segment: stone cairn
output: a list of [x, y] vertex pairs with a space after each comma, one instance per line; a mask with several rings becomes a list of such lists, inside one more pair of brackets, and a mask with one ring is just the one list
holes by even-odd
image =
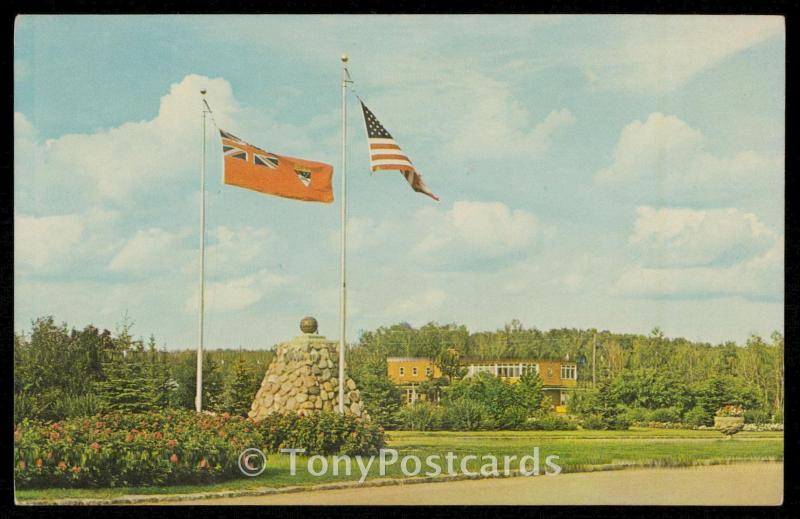
[[[259, 422], [269, 414], [293, 412], [302, 416], [321, 411], [338, 411], [338, 344], [327, 340], [324, 336], [317, 335], [317, 320], [311, 317], [305, 317], [300, 326], [303, 334], [279, 345], [275, 357], [269, 366], [247, 416]], [[346, 414], [369, 420], [369, 416], [363, 408], [359, 391], [354, 381], [348, 377], [345, 381], [344, 409]]]

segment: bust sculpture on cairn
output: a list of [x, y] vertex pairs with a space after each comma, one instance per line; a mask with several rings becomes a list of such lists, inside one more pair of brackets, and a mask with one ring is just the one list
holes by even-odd
[[[261, 385], [255, 397], [248, 416], [256, 421], [260, 421], [270, 414], [294, 412], [300, 415], [305, 415], [321, 411], [338, 411], [338, 343], [327, 340], [324, 336], [317, 335], [318, 323], [314, 317], [304, 317], [299, 324], [303, 334], [279, 345], [275, 357], [268, 367]], [[344, 411], [346, 415], [353, 415], [369, 421], [369, 417], [363, 408], [359, 391], [354, 381], [348, 377], [345, 381]]]

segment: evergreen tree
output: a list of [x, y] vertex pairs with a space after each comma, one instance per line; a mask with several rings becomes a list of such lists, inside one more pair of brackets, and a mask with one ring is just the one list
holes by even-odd
[[248, 366], [246, 359], [240, 355], [233, 366], [231, 375], [226, 385], [224, 400], [224, 409], [233, 414], [242, 415], [246, 415], [250, 408], [258, 388], [259, 381], [257, 380], [256, 375]]
[[123, 356], [119, 356], [104, 365], [104, 370], [106, 374], [106, 380], [95, 383], [96, 392], [106, 409], [113, 411], [120, 411], [133, 413], [153, 410], [157, 408], [150, 386], [150, 378], [142, 358], [134, 352], [129, 352]]

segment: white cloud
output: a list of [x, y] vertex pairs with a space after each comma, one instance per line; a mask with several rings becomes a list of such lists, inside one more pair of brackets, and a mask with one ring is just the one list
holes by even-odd
[[774, 37], [785, 33], [784, 19], [779, 16], [626, 16], [620, 18], [620, 34], [626, 35], [623, 39], [613, 41], [605, 47], [594, 51], [589, 51], [585, 69], [587, 77], [595, 87], [621, 90], [628, 93], [661, 94], [674, 90], [699, 72], [742, 50]]
[[688, 209], [656, 209], [641, 206], [637, 211], [637, 219], [630, 242], [637, 255], [637, 265], [626, 269], [617, 279], [613, 290], [620, 294], [649, 297], [707, 297], [740, 296], [751, 298], [780, 299], [783, 291], [784, 262], [783, 258], [784, 238], [761, 223], [755, 215], [735, 209], [694, 210]]
[[763, 253], [779, 240], [777, 233], [765, 226], [754, 214], [743, 212], [735, 208], [698, 210], [682, 208], [665, 208], [639, 207], [636, 211], [634, 231], [629, 240], [642, 263], [649, 266], [700, 266], [716, 264], [733, 264]]
[[78, 215], [68, 215], [41, 217], [36, 217], [19, 215], [15, 217], [15, 262], [19, 265], [27, 266], [37, 270], [53, 268], [66, 257], [72, 255], [83, 234], [86, 222]]
[[[541, 155], [549, 149], [554, 139], [575, 122], [575, 118], [568, 108], [522, 102], [512, 83], [498, 79], [489, 73], [473, 58], [455, 57], [445, 60], [429, 60], [409, 55], [405, 49], [403, 53], [392, 58], [393, 74], [365, 75], [364, 80], [372, 93], [365, 102], [414, 160], [416, 149], [435, 148], [451, 167], [455, 156], [460, 161], [520, 158], [531, 159]], [[408, 78], [427, 77], [425, 83], [412, 79], [412, 85], [408, 85]], [[373, 70], [381, 70], [385, 61], [383, 57]]]
[[423, 292], [410, 295], [396, 300], [387, 305], [384, 310], [384, 314], [397, 321], [404, 320], [426, 320], [433, 312], [437, 312], [442, 306], [447, 298], [446, 292], [436, 289], [431, 289]]
[[208, 88], [209, 103], [213, 105], [217, 122], [224, 125], [240, 109], [233, 97], [230, 84], [222, 78], [211, 79], [196, 75], [188, 75], [179, 83], [172, 84], [169, 94], [162, 97], [158, 114], [153, 120], [129, 122], [115, 128], [91, 134], [70, 134], [45, 141], [42, 150], [52, 168], [51, 175], [66, 174], [84, 175], [91, 179], [98, 195], [115, 199], [126, 198], [144, 189], [154, 189], [181, 178], [189, 167], [197, 167], [198, 147], [200, 129], [197, 123], [200, 104], [199, 90]]
[[157, 227], [138, 231], [121, 249], [112, 259], [108, 266], [110, 270], [119, 272], [138, 273], [150, 273], [158, 271], [173, 270], [177, 267], [186, 263], [186, 252], [180, 241], [187, 233], [173, 233]]
[[[287, 284], [292, 279], [288, 276], [278, 275], [263, 269], [252, 274], [224, 281], [208, 283], [205, 288], [205, 307], [210, 312], [230, 312], [245, 309], [257, 303], [273, 289]], [[199, 305], [199, 294], [195, 293], [186, 301], [186, 312], [196, 312]]]
[[617, 281], [616, 288], [619, 293], [638, 296], [653, 297], [671, 296], [676, 297], [714, 297], [738, 295], [748, 298], [759, 298], [778, 299], [782, 297], [783, 289], [783, 241], [781, 241], [762, 255], [745, 262], [726, 267], [657, 268], [635, 267], [623, 273]]
[[40, 274], [63, 271], [76, 266], [82, 261], [89, 262], [108, 253], [118, 242], [109, 235], [109, 225], [115, 217], [114, 213], [93, 209], [84, 213], [76, 214], [45, 216], [40, 217], [21, 214], [15, 214], [15, 267], [22, 273]]
[[783, 189], [782, 158], [768, 158], [750, 151], [741, 152], [729, 158], [720, 158], [708, 152], [703, 134], [675, 116], [652, 113], [644, 123], [637, 120], [627, 125], [622, 131], [614, 152], [614, 159], [611, 165], [597, 173], [596, 179], [599, 184], [622, 189], [630, 193], [638, 193], [641, 188], [650, 188], [661, 198], [667, 197], [671, 202], [718, 201], [738, 197], [779, 192]]
[[239, 227], [219, 226], [209, 232], [209, 240], [206, 247], [206, 260], [209, 272], [218, 275], [222, 275], [240, 272], [251, 267], [255, 264], [263, 264], [267, 259], [272, 236], [270, 230], [264, 227], [258, 228], [247, 226]]
[[548, 236], [552, 231], [549, 227], [542, 225], [533, 214], [521, 209], [512, 209], [500, 202], [456, 201], [450, 210], [444, 211], [433, 208], [421, 209], [416, 216], [417, 227], [426, 231], [423, 239], [416, 244], [413, 250], [417, 255], [425, 255], [446, 251], [451, 255], [467, 253], [482, 257], [500, 257], [529, 247], [539, 238]]

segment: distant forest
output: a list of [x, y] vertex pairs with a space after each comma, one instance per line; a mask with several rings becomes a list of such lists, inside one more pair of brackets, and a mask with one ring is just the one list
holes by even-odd
[[[390, 356], [424, 356], [443, 365], [467, 358], [490, 359], [524, 358], [537, 359], [568, 359], [577, 363], [579, 387], [591, 386], [593, 371], [598, 385], [631, 378], [631, 383], [657, 379], [686, 388], [692, 388], [722, 377], [746, 388], [758, 401], [758, 407], [773, 414], [783, 414], [784, 342], [782, 334], [776, 331], [767, 339], [753, 335], [743, 344], [728, 342], [716, 345], [666, 337], [657, 327], [648, 335], [614, 333], [609, 331], [562, 329], [542, 331], [514, 320], [495, 331], [470, 332], [465, 325], [429, 323], [417, 329], [403, 322], [362, 332], [358, 340], [348, 348], [348, 365], [356, 377], [366, 372], [385, 374], [386, 358]], [[51, 316], [33, 321], [30, 332], [14, 334], [15, 415], [48, 418], [85, 414], [119, 400], [113, 389], [127, 379], [136, 379], [135, 388], [150, 393], [136, 397], [148, 401], [152, 408], [163, 406], [193, 407], [196, 354], [193, 350], [165, 351], [152, 336], [147, 340], [133, 338], [131, 326], [125, 323], [114, 333], [89, 325], [81, 329], [70, 328], [66, 323], [57, 324]], [[273, 355], [272, 350], [242, 350], [232, 349], [206, 351], [204, 366], [205, 402], [212, 408], [241, 413], [246, 411]], [[593, 367], [593, 345], [596, 345], [596, 363]]]

